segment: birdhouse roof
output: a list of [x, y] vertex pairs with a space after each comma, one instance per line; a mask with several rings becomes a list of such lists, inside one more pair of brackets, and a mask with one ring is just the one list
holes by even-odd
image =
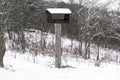
[[71, 14], [72, 13], [70, 9], [66, 8], [48, 8], [47, 11], [51, 14]]

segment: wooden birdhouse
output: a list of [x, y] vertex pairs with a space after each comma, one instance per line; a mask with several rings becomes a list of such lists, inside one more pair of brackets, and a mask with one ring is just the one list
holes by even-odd
[[69, 20], [69, 15], [72, 14], [71, 10], [67, 8], [49, 8], [46, 10], [47, 16], [47, 22], [52, 23], [69, 23], [70, 19]]

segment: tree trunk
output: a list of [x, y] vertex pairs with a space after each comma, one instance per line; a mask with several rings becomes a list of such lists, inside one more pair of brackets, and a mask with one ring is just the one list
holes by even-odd
[[95, 64], [95, 66], [100, 66], [100, 62], [99, 55], [99, 42], [98, 45], [98, 49], [97, 56]]
[[88, 55], [87, 46], [87, 40], [85, 40], [85, 50], [84, 59], [87, 59], [87, 53]]
[[71, 39], [71, 55], [73, 52], [73, 39]]
[[10, 41], [12, 38], [12, 31], [9, 31], [8, 29], [8, 34]]
[[79, 56], [82, 56], [82, 39], [79, 43]]
[[24, 32], [23, 31], [19, 31], [17, 32], [18, 36], [18, 42], [20, 43], [21, 47], [20, 49], [23, 51], [24, 54], [25, 50], [25, 45], [26, 45]]
[[[82, 51], [82, 39], [81, 34], [81, 30], [80, 25], [78, 29], [79, 29], [78, 35], [79, 37], [79, 47], [78, 52], [79, 50], [79, 56], [82, 56], [83, 58]], [[79, 23], [78, 22], [78, 24], [79, 24]]]
[[41, 30], [41, 47], [42, 53], [43, 55], [46, 48], [46, 38], [44, 38], [48, 35], [45, 35]]
[[97, 56], [97, 60], [99, 60], [99, 42], [98, 44], [98, 49]]
[[0, 67], [4, 67], [3, 58], [5, 54], [5, 49], [6, 51], [5, 46], [4, 36], [3, 32], [0, 32], [1, 33], [0, 36]]
[[88, 59], [90, 59], [90, 42], [88, 42], [87, 49], [88, 55]]
[[21, 37], [20, 35], [21, 40], [20, 38], [21, 47], [24, 54], [25, 51], [26, 44], [25, 39], [25, 35], [23, 31], [21, 31], [20, 33]]

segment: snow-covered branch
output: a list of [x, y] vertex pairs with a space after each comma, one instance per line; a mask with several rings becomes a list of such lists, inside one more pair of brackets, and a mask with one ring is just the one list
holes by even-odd
[[85, 7], [84, 6], [78, 10], [77, 13], [79, 17], [81, 16], [80, 13]]
[[3, 15], [7, 13], [8, 12], [0, 12], [0, 15]]

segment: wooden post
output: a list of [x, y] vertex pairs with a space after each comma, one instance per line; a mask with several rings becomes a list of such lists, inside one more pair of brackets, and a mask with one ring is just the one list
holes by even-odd
[[55, 67], [57, 68], [61, 68], [61, 24], [56, 23], [54, 24], [55, 28], [55, 38], [56, 36], [55, 43]]

